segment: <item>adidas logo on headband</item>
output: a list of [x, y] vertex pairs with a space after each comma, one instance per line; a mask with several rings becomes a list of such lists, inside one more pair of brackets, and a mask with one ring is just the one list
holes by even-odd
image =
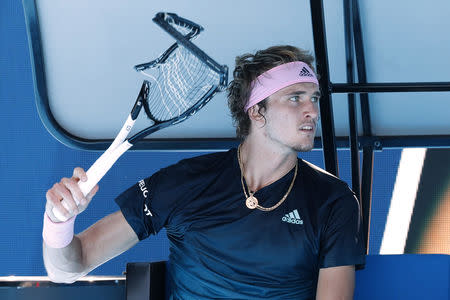
[[314, 75], [310, 73], [306, 67], [303, 67], [300, 73], [299, 74], [300, 76], [305, 77], [305, 76], [308, 77], [313, 77]]

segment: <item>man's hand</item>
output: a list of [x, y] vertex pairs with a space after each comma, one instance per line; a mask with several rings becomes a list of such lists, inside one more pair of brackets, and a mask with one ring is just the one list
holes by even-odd
[[[72, 178], [62, 178], [60, 182], [55, 183], [52, 188], [47, 191], [46, 196], [47, 201], [46, 204], [46, 213], [53, 222], [61, 222], [53, 213], [52, 211], [54, 207], [60, 211], [67, 219], [72, 217], [82, 212], [86, 209], [93, 197], [97, 192], [99, 188], [97, 184], [85, 197], [78, 185], [78, 181], [87, 181], [87, 176], [85, 171], [82, 168], [78, 167], [74, 169]], [[69, 209], [66, 209], [61, 202], [63, 200], [66, 202]], [[76, 204], [78, 201], [79, 205]]]

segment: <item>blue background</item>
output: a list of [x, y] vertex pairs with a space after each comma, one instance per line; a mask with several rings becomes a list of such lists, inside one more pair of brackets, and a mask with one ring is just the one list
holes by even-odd
[[[2, 129], [0, 133], [0, 223], [0, 276], [13, 275], [45, 275], [42, 259], [41, 232], [46, 190], [62, 177], [70, 177], [74, 166], [90, 167], [100, 153], [75, 150], [66, 147], [53, 138], [42, 125], [36, 109], [28, 43], [22, 5], [20, 1], [0, 1], [0, 124]], [[118, 209], [113, 200], [122, 190], [157, 170], [183, 158], [195, 156], [200, 153], [174, 152], [147, 153], [143, 152], [127, 152], [102, 180], [99, 192], [88, 209], [77, 218], [75, 231], [79, 232], [107, 214]], [[375, 153], [373, 197], [371, 227], [370, 253], [378, 254], [401, 150], [393, 149]], [[168, 246], [164, 230], [159, 235], [142, 242], [132, 249], [95, 270], [92, 274], [122, 274], [128, 261], [154, 261], [167, 259], [168, 253]], [[339, 155], [341, 177], [350, 184], [350, 153], [346, 150], [340, 150]], [[321, 150], [300, 155], [306, 160], [323, 167]]]

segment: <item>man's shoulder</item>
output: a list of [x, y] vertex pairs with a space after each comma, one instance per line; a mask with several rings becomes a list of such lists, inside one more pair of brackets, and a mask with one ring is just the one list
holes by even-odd
[[232, 163], [237, 149], [231, 149], [227, 151], [219, 152], [209, 153], [193, 157], [180, 160], [178, 163], [171, 165], [161, 170], [165, 173], [175, 173], [180, 174], [180, 172], [188, 175], [192, 175], [207, 172], [211, 170], [219, 170], [223, 168]]
[[346, 194], [353, 194], [347, 183], [334, 175], [315, 165], [309, 162], [300, 159], [300, 163], [299, 165], [303, 179], [307, 186], [316, 192], [326, 194], [330, 197], [338, 197], [342, 196]]
[[314, 180], [328, 181], [332, 183], [344, 183], [343, 181], [334, 175], [319, 167], [305, 160], [299, 159], [300, 164], [299, 165], [302, 171], [307, 174], [311, 176]]

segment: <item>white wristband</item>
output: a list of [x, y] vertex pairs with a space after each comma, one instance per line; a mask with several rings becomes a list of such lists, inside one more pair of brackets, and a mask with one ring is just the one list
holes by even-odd
[[43, 231], [42, 234], [44, 242], [51, 248], [63, 248], [70, 244], [73, 238], [74, 232], [74, 224], [76, 216], [73, 217], [64, 222], [55, 223], [50, 219], [46, 213], [44, 213]]

